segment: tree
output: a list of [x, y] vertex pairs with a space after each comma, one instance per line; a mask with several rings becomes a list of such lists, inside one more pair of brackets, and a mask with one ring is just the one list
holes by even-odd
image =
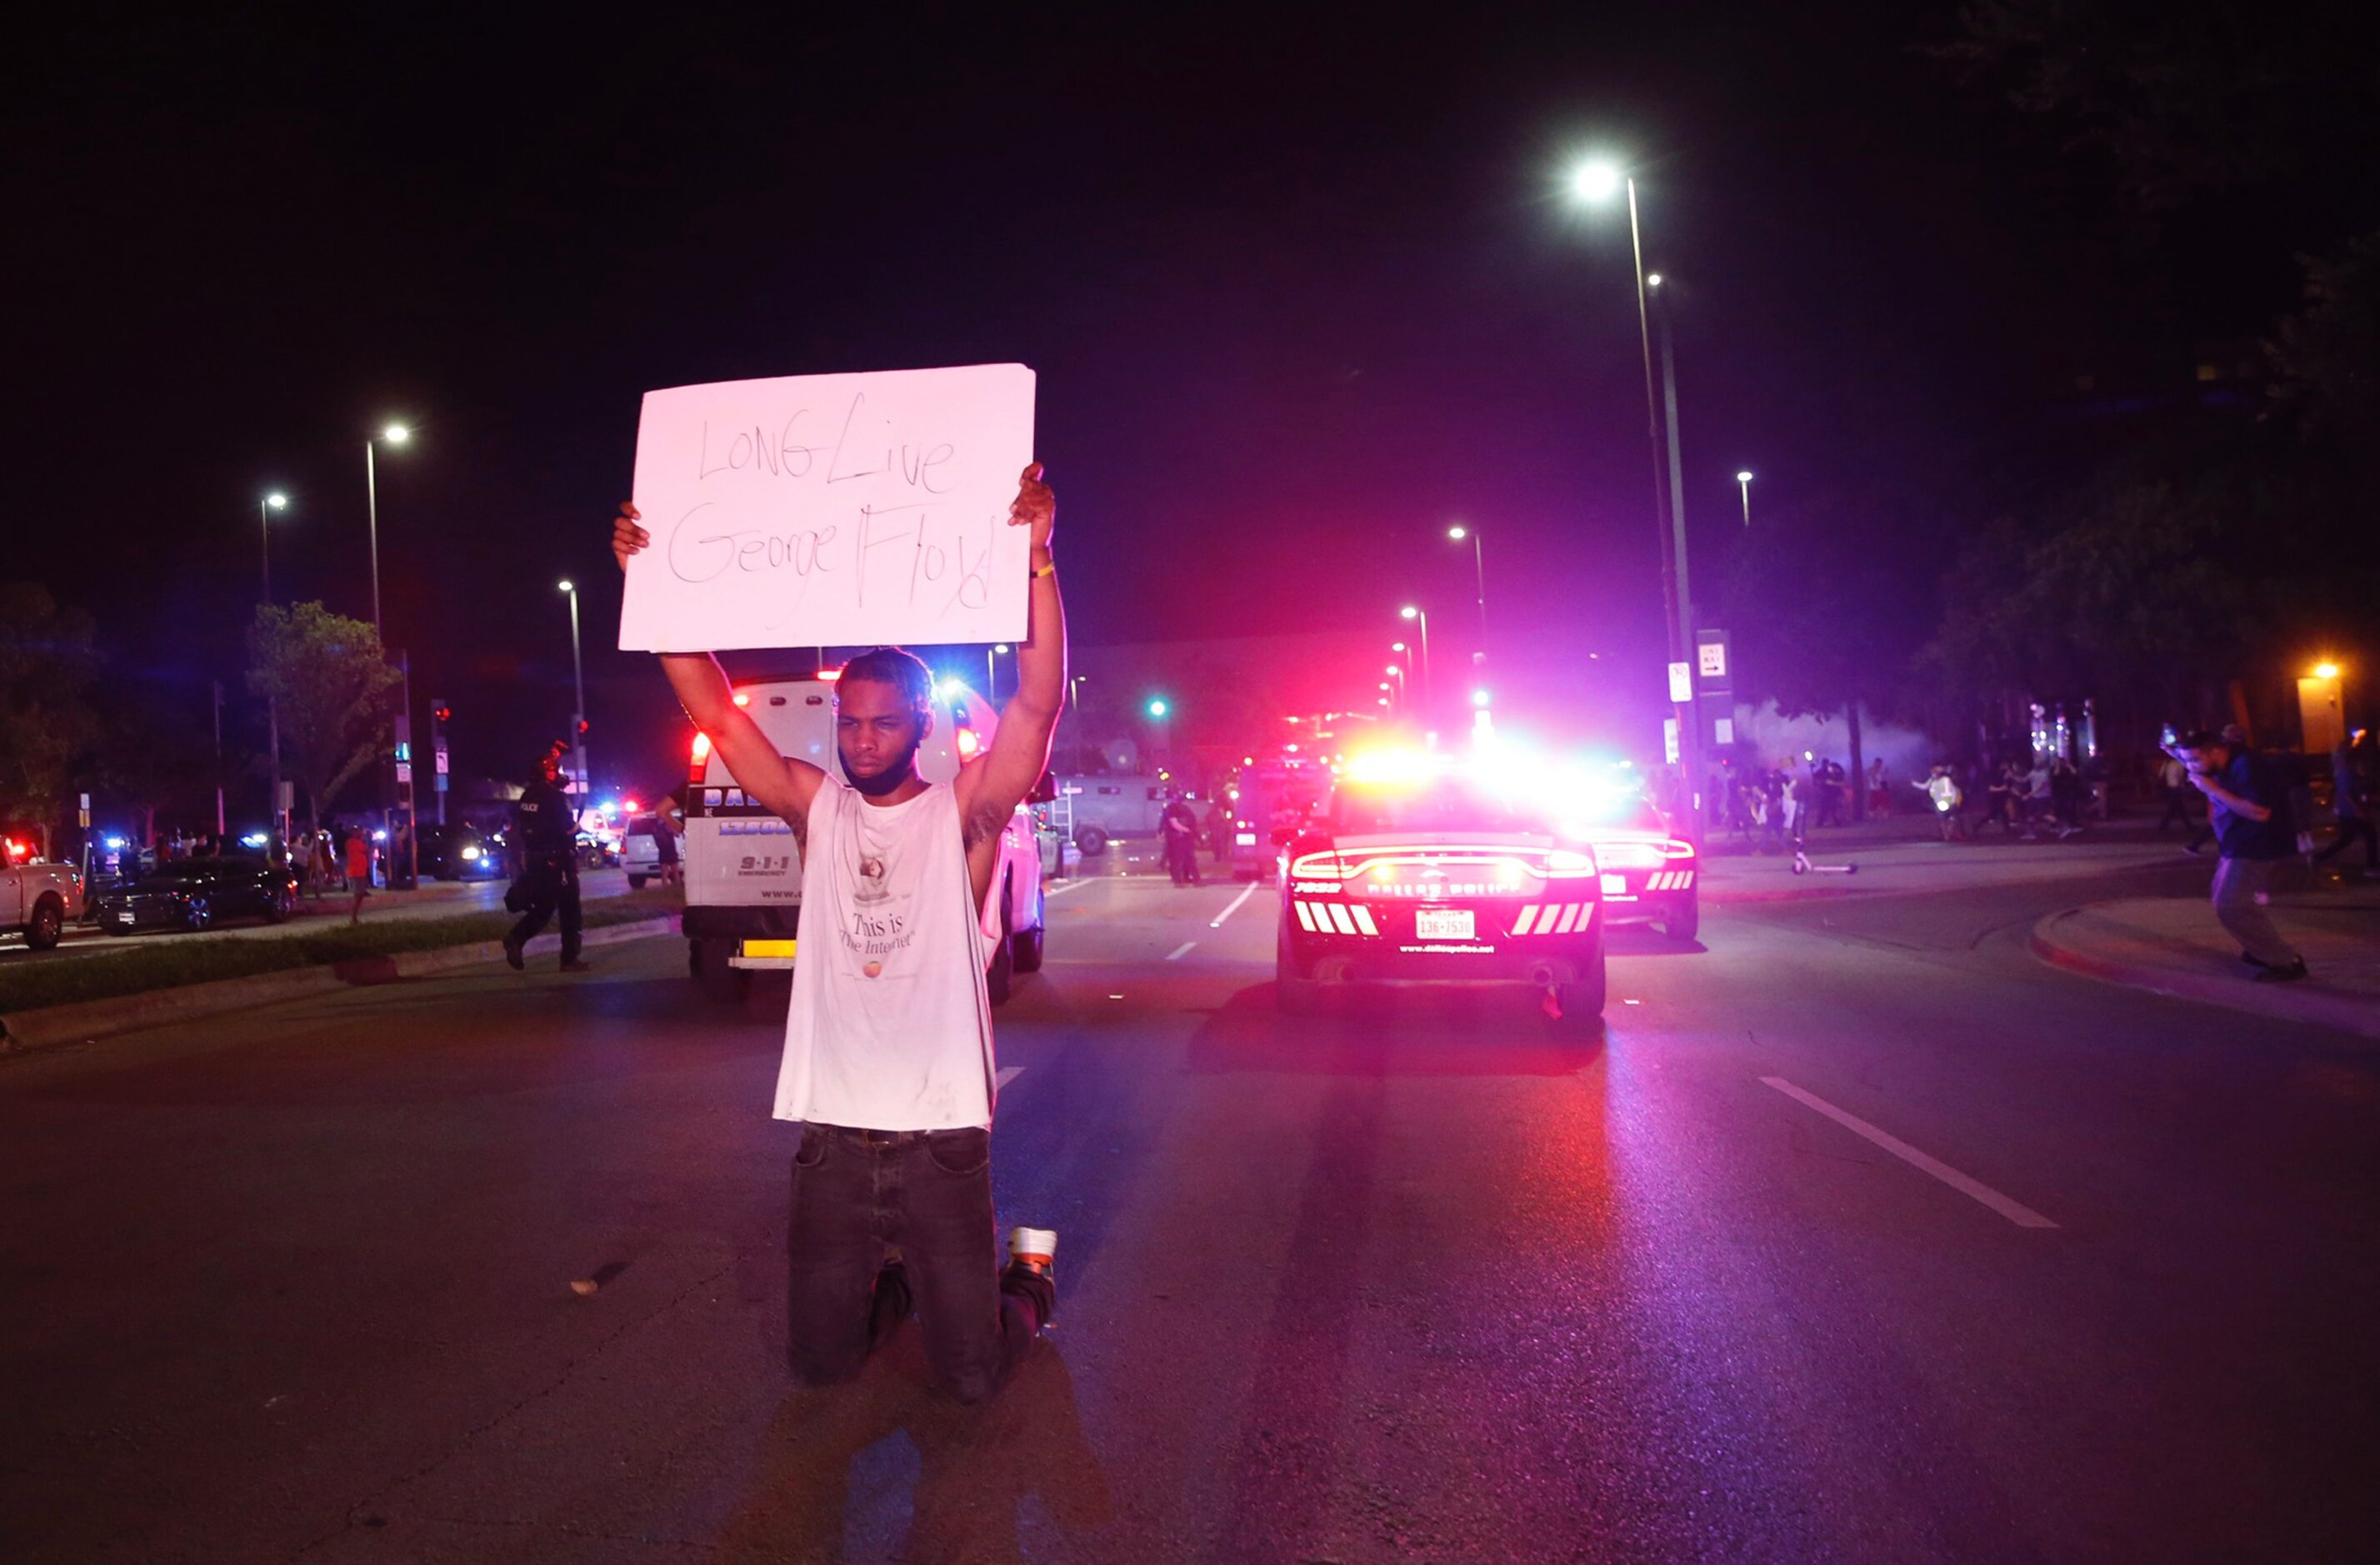
[[288, 606], [260, 606], [250, 631], [248, 684], [252, 696], [277, 701], [284, 752], [297, 783], [305, 793], [309, 827], [315, 827], [340, 790], [370, 763], [389, 740], [394, 695], [403, 677], [386, 658], [373, 625], [330, 613], [317, 601]]
[[42, 836], [45, 855], [51, 849], [53, 826], [63, 814], [76, 765], [98, 731], [91, 698], [102, 661], [93, 645], [94, 626], [87, 613], [60, 606], [46, 588], [32, 583], [0, 584], [0, 819], [31, 820]]
[[2205, 689], [2235, 673], [2244, 649], [2253, 594], [2227, 559], [2239, 527], [2226, 525], [2239, 503], [2216, 484], [2124, 479], [2095, 485], [2048, 506], [2027, 526], [2007, 519], [1979, 536], [1945, 584], [1946, 612], [1924, 659], [1948, 686], [1968, 697], [1991, 700], [2012, 691], [2034, 697], [2094, 698], [2117, 724], [2199, 712]]

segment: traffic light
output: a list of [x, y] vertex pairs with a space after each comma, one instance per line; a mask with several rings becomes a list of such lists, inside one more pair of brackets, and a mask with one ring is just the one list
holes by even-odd
[[442, 725], [451, 721], [452, 710], [448, 704], [443, 701], [433, 700], [431, 710], [434, 722]]
[[1166, 717], [1171, 710], [1167, 700], [1161, 698], [1152, 698], [1147, 702], [1147, 710], [1149, 718], [1160, 720]]
[[589, 732], [589, 722], [582, 717], [577, 720], [577, 734], [582, 738]]

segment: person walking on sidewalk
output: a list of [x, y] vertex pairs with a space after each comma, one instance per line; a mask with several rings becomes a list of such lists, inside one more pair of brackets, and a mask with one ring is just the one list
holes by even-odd
[[559, 739], [550, 746], [540, 761], [536, 777], [527, 785], [514, 811], [515, 880], [505, 897], [506, 907], [522, 915], [502, 940], [506, 961], [516, 971], [525, 970], [524, 947], [559, 912], [562, 941], [561, 970], [570, 974], [591, 970], [581, 958], [582, 920], [576, 813], [571, 798], [562, 786], [563, 759], [570, 746]]
[[[1038, 462], [1026, 467], [1007, 521], [1028, 528], [1028, 627], [1017, 654], [1017, 684], [987, 748], [960, 766], [955, 781], [927, 784], [914, 761], [933, 723], [933, 674], [918, 658], [892, 647], [852, 658], [832, 688], [841, 776], [781, 754], [741, 707], [715, 658], [667, 652], [660, 660], [676, 695], [747, 795], [787, 821], [802, 859], [803, 940], [795, 974], [773, 1113], [802, 1127], [793, 1159], [788, 1238], [787, 1362], [799, 1381], [816, 1387], [851, 1378], [916, 1306], [934, 1377], [963, 1402], [986, 1400], [1005, 1381], [1055, 1313], [1054, 1232], [1023, 1227], [1011, 1231], [1007, 1265], [996, 1266], [990, 1151], [997, 1078], [984, 976], [995, 948], [983, 916], [999, 865], [1002, 828], [1045, 770], [1066, 685], [1063, 613], [1050, 548], [1056, 503]], [[623, 505], [612, 541], [623, 565], [652, 541], [633, 505]]]
[[2186, 761], [2192, 784], [2207, 797], [2220, 856], [2212, 884], [2212, 904], [2218, 921], [2241, 944], [2243, 959], [2255, 969], [2255, 982], [2287, 982], [2305, 977], [2308, 970], [2302, 957], [2284, 938], [2259, 900], [2269, 886], [2273, 867], [2296, 852], [2296, 830], [2288, 807], [2288, 781], [2267, 758], [2229, 743], [2220, 734], [2202, 731], [2184, 737], [2172, 750]]
[[358, 925], [364, 901], [371, 892], [373, 849], [369, 835], [361, 826], [358, 826], [347, 836], [345, 845], [345, 870], [347, 888], [351, 894], [351, 926]]
[[2364, 869], [2367, 874], [2380, 872], [2380, 831], [2376, 831], [2372, 814], [2374, 782], [2372, 736], [2369, 729], [2357, 729], [2332, 750], [2333, 804], [2338, 833], [2332, 843], [2314, 855], [2316, 862], [2325, 862], [2360, 839], [2365, 846]]

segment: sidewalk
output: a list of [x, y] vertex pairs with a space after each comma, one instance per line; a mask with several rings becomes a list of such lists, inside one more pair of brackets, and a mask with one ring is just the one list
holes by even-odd
[[2380, 1038], [2380, 884], [2350, 882], [2274, 895], [2269, 909], [2283, 934], [2305, 954], [2311, 977], [2291, 984], [2258, 984], [2204, 899], [2139, 898], [2098, 903], [2051, 915], [2034, 926], [2032, 949], [2042, 960], [2069, 971], [2180, 999]]
[[[1795, 876], [1791, 854], [1745, 854], [1723, 839], [1707, 843], [1701, 862], [1703, 900], [1715, 905], [1852, 895], [1949, 892], [2083, 875], [2170, 867], [2177, 861], [2175, 844], [2140, 832], [2096, 828], [2062, 843], [2052, 836], [2034, 841], [1998, 836], [1944, 843], [1930, 820], [1900, 819], [1812, 833], [1809, 851], [1813, 872]], [[1829, 867], [1854, 865], [1851, 873]]]

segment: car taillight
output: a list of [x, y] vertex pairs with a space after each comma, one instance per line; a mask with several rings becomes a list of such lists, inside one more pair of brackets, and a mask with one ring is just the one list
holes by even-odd
[[981, 746], [981, 742], [974, 731], [968, 727], [957, 730], [956, 749], [962, 758], [971, 758], [977, 754]]
[[710, 754], [711, 745], [707, 734], [698, 730], [693, 738], [690, 754], [689, 770], [689, 782], [698, 783], [703, 780], [707, 761]]
[[1345, 878], [1344, 866], [1336, 849], [1301, 854], [1290, 861], [1289, 873], [1293, 879], [1338, 880]]

